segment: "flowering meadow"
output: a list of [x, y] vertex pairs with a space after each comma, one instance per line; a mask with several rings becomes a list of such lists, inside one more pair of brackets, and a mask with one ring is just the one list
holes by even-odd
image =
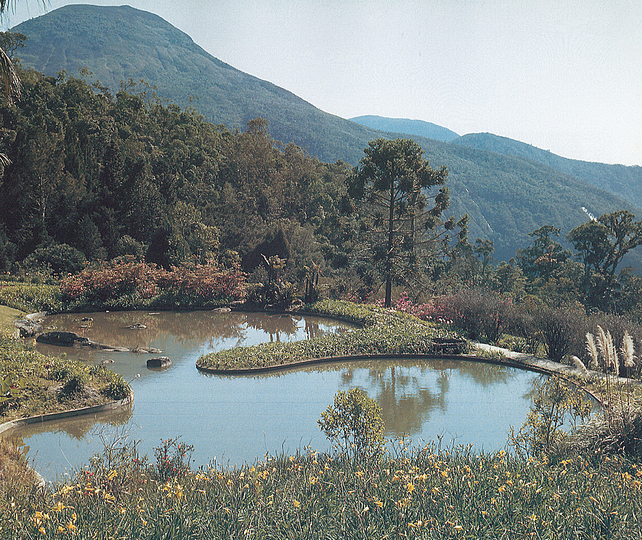
[[579, 539], [620, 538], [642, 538], [638, 519], [642, 510], [642, 467], [618, 457], [591, 460], [579, 455], [557, 462], [517, 459], [503, 452], [476, 455], [465, 447], [438, 451], [435, 445], [409, 449], [401, 440], [396, 450], [376, 459], [348, 458], [340, 454], [319, 454], [309, 449], [294, 456], [271, 457], [231, 470], [214, 466], [193, 472], [185, 466], [186, 454], [178, 455], [180, 464], [172, 475], [162, 474], [161, 462], [154, 464], [137, 454], [133, 443], [110, 447], [70, 478], [39, 489], [0, 483], [0, 538], [93, 538], [100, 539], [161, 538], [202, 539], [244, 538], [343, 538], [347, 539], [400, 538], [453, 539], [575, 538]]

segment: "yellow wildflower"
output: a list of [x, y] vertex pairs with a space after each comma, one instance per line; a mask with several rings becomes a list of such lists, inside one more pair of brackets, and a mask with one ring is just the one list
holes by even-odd
[[413, 492], [415, 488], [413, 484], [410, 482], [408, 482], [405, 486], [409, 494]]
[[293, 505], [295, 508], [299, 508], [300, 506], [300, 502], [298, 500], [294, 499], [293, 501]]

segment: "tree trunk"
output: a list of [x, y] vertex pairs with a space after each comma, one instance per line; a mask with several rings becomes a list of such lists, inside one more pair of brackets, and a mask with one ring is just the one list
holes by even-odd
[[385, 305], [386, 308], [391, 307], [392, 283], [392, 273], [394, 230], [394, 213], [395, 191], [395, 184], [394, 179], [391, 179], [390, 189], [389, 210], [388, 237], [386, 259], [386, 278]]

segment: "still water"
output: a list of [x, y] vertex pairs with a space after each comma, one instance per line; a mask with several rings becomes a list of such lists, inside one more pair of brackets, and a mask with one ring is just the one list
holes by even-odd
[[[94, 321], [83, 321], [80, 314], [57, 315], [44, 321], [47, 328], [74, 331], [102, 344], [159, 349], [173, 361], [169, 369], [152, 371], [146, 368], [146, 360], [155, 355], [136, 353], [122, 353], [38, 345], [39, 350], [48, 354], [67, 354], [91, 364], [103, 363], [130, 381], [136, 398], [129, 409], [24, 427], [12, 432], [11, 437], [30, 447], [29, 456], [38, 472], [50, 480], [81, 466], [106, 443], [123, 436], [139, 442], [139, 450], [153, 459], [153, 450], [163, 440], [180, 436], [182, 441], [195, 446], [194, 465], [238, 465], [281, 452], [291, 454], [307, 445], [322, 452], [330, 446], [316, 423], [337, 392], [359, 386], [382, 406], [387, 438], [408, 437], [417, 444], [441, 439], [443, 444], [472, 444], [477, 451], [492, 451], [504, 448], [510, 426], [520, 427], [530, 407], [533, 381], [540, 376], [529, 372], [487, 364], [449, 360], [416, 360], [349, 362], [254, 376], [216, 376], [199, 373], [194, 365], [200, 355], [216, 350], [274, 340], [286, 341], [304, 339], [326, 332], [347, 331], [348, 325], [326, 319], [258, 313], [219, 313], [202, 311], [173, 313], [116, 312], [87, 314]], [[136, 323], [146, 328], [127, 329]]]

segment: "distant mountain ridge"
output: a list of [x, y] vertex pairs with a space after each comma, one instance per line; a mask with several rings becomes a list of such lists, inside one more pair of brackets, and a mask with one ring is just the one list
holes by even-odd
[[633, 166], [615, 165], [577, 160], [565, 158], [522, 142], [488, 133], [478, 133], [465, 135], [453, 140], [454, 144], [490, 151], [543, 164], [570, 176], [630, 201], [635, 207], [642, 208], [642, 166]]
[[368, 115], [351, 118], [352, 121], [357, 123], [380, 131], [424, 137], [444, 142], [449, 142], [458, 138], [458, 134], [444, 127], [428, 122], [420, 120], [390, 118], [372, 115]]
[[[155, 15], [126, 6], [104, 7], [85, 5], [69, 5], [25, 22], [12, 29], [28, 36], [26, 47], [18, 52], [24, 66], [54, 76], [63, 69], [75, 77], [81, 68], [88, 68], [101, 83], [117, 92], [123, 80], [144, 80], [157, 88], [158, 95], [182, 106], [193, 107], [211, 122], [242, 130], [249, 120], [260, 117], [268, 119], [272, 136], [283, 142], [294, 142], [321, 161], [334, 162], [340, 159], [355, 165], [363, 156], [363, 150], [372, 139], [398, 137], [401, 131], [380, 131], [324, 112], [290, 92], [271, 83], [246, 74], [219, 60], [194, 43], [190, 37]], [[587, 219], [583, 206], [596, 215], [625, 208], [639, 214], [631, 196], [608, 192], [555, 167], [557, 162], [545, 163], [532, 158], [507, 154], [510, 148], [481, 148], [494, 138], [465, 136], [448, 143], [412, 134], [434, 167], [447, 166], [449, 173], [448, 185], [451, 193], [450, 213], [457, 216], [467, 213], [470, 217], [470, 238], [489, 238], [495, 242], [497, 259], [509, 259], [517, 248], [530, 244], [529, 233], [547, 223], [559, 227], [564, 233]]]
[[[324, 161], [333, 162], [341, 158], [356, 163], [360, 157], [355, 150], [370, 139], [367, 128], [321, 111], [292, 93], [271, 83], [244, 73], [219, 60], [194, 43], [190, 37], [156, 15], [127, 6], [103, 7], [82, 4], [64, 6], [45, 15], [23, 22], [11, 30], [28, 36], [27, 46], [18, 53], [23, 65], [52, 76], [64, 70], [71, 76], [79, 76], [80, 68], [86, 68], [103, 84], [116, 93], [123, 82], [131, 78], [135, 82], [143, 80], [155, 87], [157, 95], [184, 107], [193, 106], [209, 121], [242, 130], [249, 120], [261, 117], [269, 119], [271, 132], [275, 138], [286, 142], [293, 141]], [[317, 142], [324, 138], [329, 140], [322, 145]], [[307, 126], [314, 126], [312, 134]]]

